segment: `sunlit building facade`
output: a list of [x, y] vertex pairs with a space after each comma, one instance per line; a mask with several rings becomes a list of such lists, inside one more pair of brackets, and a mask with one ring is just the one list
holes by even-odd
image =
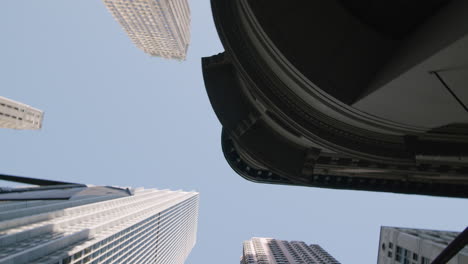
[[[381, 227], [378, 259], [377, 264], [431, 264], [437, 257], [459, 234], [458, 232], [418, 229], [393, 227]], [[468, 247], [466, 247], [448, 262], [450, 264], [463, 264], [468, 263]]]
[[243, 242], [243, 254], [241, 258], [240, 264], [305, 264], [303, 263], [312, 264], [339, 264], [339, 262], [318, 245], [308, 245], [301, 241], [291, 241], [279, 240], [271, 238], [261, 238], [255, 237], [250, 240]]
[[32, 130], [40, 129], [42, 125], [43, 113], [42, 111], [25, 104], [0, 96], [0, 128], [23, 129], [34, 129]]
[[156, 56], [173, 59], [181, 60], [185, 59], [190, 40], [190, 12], [189, 5], [187, 0], [103, 0], [106, 6], [123, 28], [136, 46], [152, 56]]
[[0, 188], [0, 264], [23, 264], [40, 263], [44, 264], [113, 263], [184, 263], [196, 241], [198, 214], [198, 193], [150, 189], [136, 189], [96, 186], [89, 186], [78, 184], [59, 184], [28, 188]]

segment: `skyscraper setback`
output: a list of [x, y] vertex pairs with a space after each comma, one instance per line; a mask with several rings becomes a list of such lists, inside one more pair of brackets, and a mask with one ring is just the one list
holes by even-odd
[[308, 245], [301, 241], [287, 241], [270, 238], [263, 238], [255, 237], [250, 240], [243, 242], [243, 254], [241, 258], [240, 264], [295, 264], [306, 263], [329, 264], [338, 264], [340, 263], [318, 245]]
[[44, 264], [119, 263], [184, 263], [196, 241], [198, 214], [198, 193], [140, 188], [136, 189], [85, 185], [24, 178], [20, 177], [20, 181], [43, 185], [39, 187], [0, 188], [0, 252], [0, 264], [40, 263]]
[[190, 40], [190, 10], [187, 0], [103, 0], [106, 6], [120, 24], [137, 47], [150, 55], [181, 60], [185, 59]]
[[42, 111], [25, 104], [0, 96], [0, 128], [25, 129], [40, 129], [42, 125], [43, 113]]

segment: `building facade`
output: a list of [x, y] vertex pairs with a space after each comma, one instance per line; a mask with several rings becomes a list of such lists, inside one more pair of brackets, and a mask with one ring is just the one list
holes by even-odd
[[288, 241], [269, 238], [261, 238], [255, 237], [250, 240], [243, 242], [243, 254], [240, 263], [243, 264], [338, 264], [340, 263], [318, 245], [308, 245], [301, 241]]
[[462, 88], [468, 86], [468, 23], [463, 22], [468, 15], [468, 1], [458, 0], [398, 1], [382, 1], [377, 5], [371, 5], [365, 0], [347, 1], [329, 0], [291, 1], [286, 4], [279, 0], [211, 0], [212, 14], [225, 52], [201, 60], [206, 90], [213, 109], [222, 125], [222, 147], [227, 163], [242, 177], [253, 182], [344, 189], [456, 197], [468, 197], [468, 89]]
[[25, 129], [31, 129], [36, 130], [42, 128], [43, 112], [28, 105], [20, 103], [10, 99], [0, 96], [0, 128]]
[[179, 60], [184, 60], [187, 52], [190, 41], [190, 12], [188, 0], [103, 0], [105, 5], [125, 31], [136, 46], [150, 55]]
[[198, 193], [150, 189], [134, 189], [63, 183], [38, 187], [14, 188], [4, 188], [0, 190], [0, 264], [40, 263], [44, 264], [119, 263], [184, 263], [196, 241], [198, 214]]
[[[430, 230], [405, 228], [391, 227], [381, 227], [378, 258], [378, 264], [429, 264], [456, 238], [459, 233], [457, 232]], [[468, 247], [466, 247], [448, 262], [448, 264], [463, 264], [468, 263]]]

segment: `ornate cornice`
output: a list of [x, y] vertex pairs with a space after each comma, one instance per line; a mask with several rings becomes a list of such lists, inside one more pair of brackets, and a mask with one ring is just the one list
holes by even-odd
[[[302, 181], [298, 182], [284, 177], [267, 169], [258, 168], [248, 160], [244, 159], [240, 153], [242, 150], [238, 149], [232, 138], [223, 130], [221, 139], [223, 152], [228, 163], [234, 171], [247, 180], [257, 183], [292, 185], [323, 188], [340, 189], [368, 191], [389, 192], [407, 194], [414, 194], [461, 198], [468, 198], [468, 184], [451, 183], [453, 184], [430, 181], [421, 181], [409, 180], [405, 178], [400, 179], [380, 177], [381, 178], [358, 175], [349, 175], [315, 174], [306, 180], [307, 182]], [[355, 161], [364, 167], [364, 165], [369, 167], [375, 165], [367, 161]], [[430, 165], [418, 167], [421, 171], [426, 170], [431, 170]], [[331, 161], [325, 157], [318, 163], [327, 163]], [[468, 168], [465, 168], [462, 172], [467, 173]]]

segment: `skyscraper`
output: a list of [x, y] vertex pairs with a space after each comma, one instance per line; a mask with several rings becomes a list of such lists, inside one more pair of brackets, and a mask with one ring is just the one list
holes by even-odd
[[[418, 229], [391, 227], [381, 227], [378, 260], [377, 264], [397, 264], [401, 263], [408, 264], [430, 264], [457, 236], [459, 232]], [[468, 247], [466, 247], [450, 260], [449, 264], [463, 264], [468, 263]]]
[[318, 245], [308, 245], [301, 241], [287, 241], [270, 238], [261, 238], [255, 237], [250, 240], [243, 242], [243, 254], [240, 263], [243, 264], [313, 264], [338, 264], [340, 263]]
[[187, 0], [103, 0], [106, 6], [123, 28], [136, 46], [152, 56], [157, 56], [174, 59], [183, 60], [185, 59], [190, 40], [190, 12], [189, 5]]
[[0, 128], [26, 129], [40, 129], [42, 125], [43, 112], [28, 105], [0, 96]]
[[468, 198], [468, 69], [468, 23], [463, 23], [468, 15], [468, 0], [380, 1], [378, 5], [369, 5], [368, 1], [296, 0], [286, 2], [278, 0], [210, 0], [214, 21], [225, 52], [202, 60], [205, 85], [210, 102], [222, 126], [222, 149], [229, 166], [242, 177], [253, 182], [330, 188], [431, 195]]
[[[94, 186], [17, 177], [12, 178], [16, 181], [41, 185], [40, 187], [0, 188], [0, 264], [42, 263], [44, 264], [113, 263], [184, 263], [196, 241], [198, 210], [198, 193], [140, 188], [136, 189], [102, 186]], [[1, 180], [9, 177], [0, 175]]]

